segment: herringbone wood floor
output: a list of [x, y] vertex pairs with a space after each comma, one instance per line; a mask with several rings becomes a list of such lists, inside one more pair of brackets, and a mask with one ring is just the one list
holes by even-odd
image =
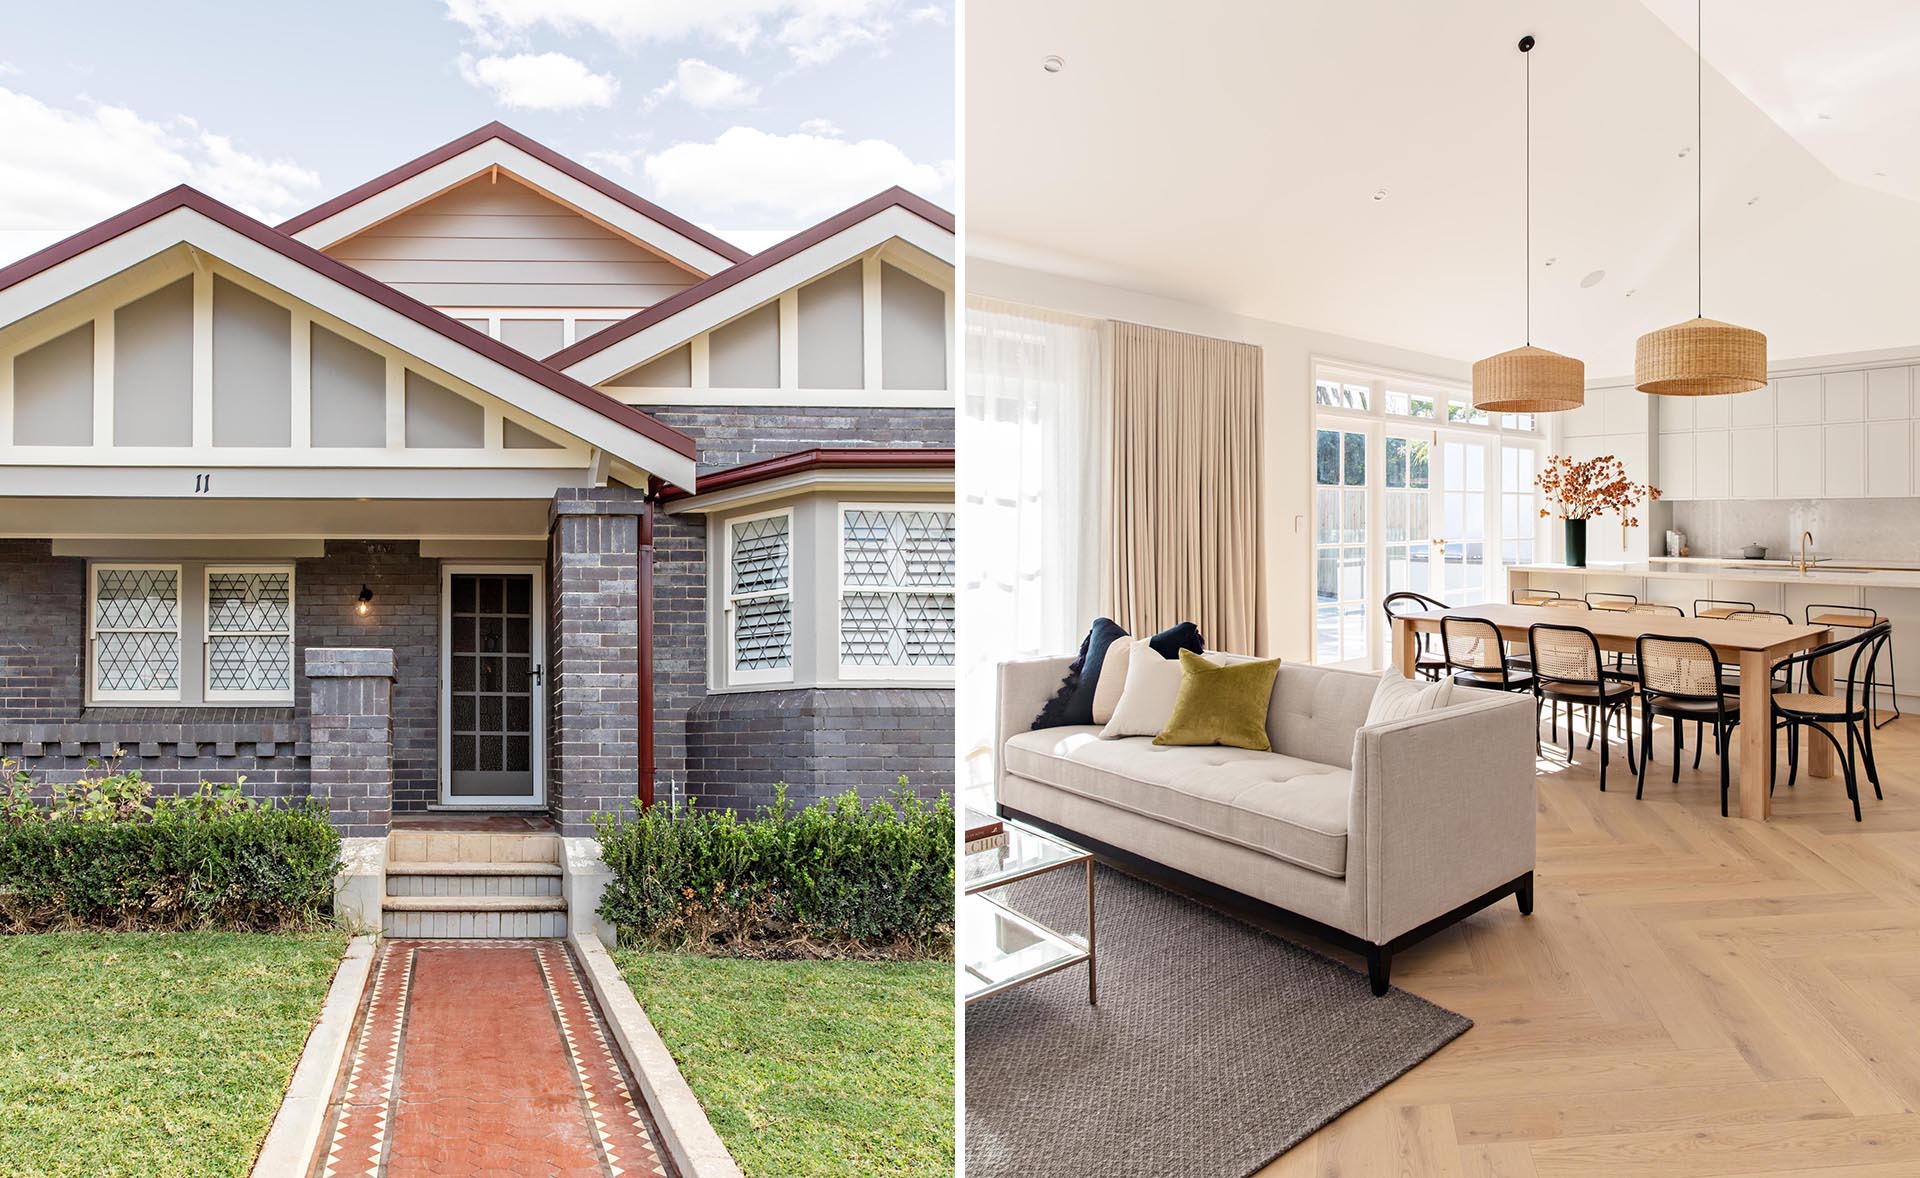
[[1920, 1175], [1920, 717], [1894, 722], [1875, 737], [1885, 801], [1863, 784], [1865, 823], [1855, 824], [1839, 778], [1779, 786], [1774, 820], [1767, 825], [1719, 817], [1717, 764], [1709, 747], [1698, 772], [1691, 769], [1691, 734], [1679, 785], [1670, 784], [1669, 738], [1662, 727], [1644, 801], [1637, 802], [1617, 738], [1606, 794], [1597, 790], [1597, 751], [1546, 749], [1539, 764], [1539, 844], [1536, 915], [1524, 921], [1510, 899], [1395, 959], [1393, 982], [1476, 1020], [1467, 1034], [1261, 1171], [1261, 1178], [1458, 1175], [1462, 1178], [1557, 1178], [1570, 1175], [1769, 1175], [1775, 1178], [1888, 1178]]

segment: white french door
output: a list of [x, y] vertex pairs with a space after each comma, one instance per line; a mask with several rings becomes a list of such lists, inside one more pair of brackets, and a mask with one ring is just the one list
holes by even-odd
[[1316, 419], [1310, 460], [1313, 489], [1313, 602], [1314, 655], [1316, 663], [1376, 667], [1384, 663], [1390, 643], [1381, 602], [1388, 593], [1411, 590], [1457, 606], [1503, 599], [1506, 566], [1533, 561], [1541, 533], [1535, 477], [1546, 445], [1534, 417], [1495, 417], [1472, 409], [1463, 391], [1388, 377], [1365, 381], [1355, 375], [1316, 376]]

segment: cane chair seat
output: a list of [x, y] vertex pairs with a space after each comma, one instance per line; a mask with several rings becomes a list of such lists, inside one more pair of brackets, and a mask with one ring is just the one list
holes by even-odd
[[1776, 709], [1807, 715], [1844, 715], [1847, 711], [1845, 702], [1842, 698], [1814, 693], [1796, 692], [1777, 692], [1772, 696]]

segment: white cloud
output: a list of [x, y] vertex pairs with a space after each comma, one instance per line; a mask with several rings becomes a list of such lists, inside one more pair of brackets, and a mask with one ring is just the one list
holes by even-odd
[[8, 129], [0, 139], [0, 231], [74, 232], [177, 184], [187, 183], [270, 224], [305, 208], [321, 181], [317, 173], [289, 160], [253, 155], [186, 117], [154, 121], [123, 107], [89, 102], [76, 110], [51, 107], [30, 96], [0, 86], [0, 125]]
[[949, 23], [949, 15], [946, 9], [937, 5], [929, 5], [912, 10], [908, 15], [908, 19], [914, 23], [930, 23], [943, 26]]
[[721, 210], [763, 210], [811, 222], [853, 204], [896, 184], [933, 199], [949, 191], [954, 177], [954, 162], [916, 163], [894, 144], [875, 139], [856, 141], [805, 132], [782, 136], [736, 125], [710, 143], [679, 143], [647, 157], [642, 167], [658, 198], [670, 206], [695, 207], [710, 215]]
[[474, 60], [464, 54], [460, 61], [461, 75], [471, 84], [491, 90], [502, 105], [521, 109], [560, 110], [609, 106], [620, 84], [612, 75], [596, 74], [580, 61], [563, 53], [520, 54], [509, 57], [492, 56]]
[[800, 131], [813, 135], [839, 138], [845, 133], [833, 122], [829, 119], [823, 118], [814, 118], [803, 121], [800, 125]]
[[448, 18], [464, 26], [480, 46], [492, 50], [525, 42], [532, 30], [545, 26], [566, 36], [590, 31], [610, 38], [627, 47], [697, 38], [744, 51], [766, 41], [786, 50], [797, 64], [818, 64], [855, 45], [881, 45], [892, 28], [892, 16], [903, 5], [900, 0], [586, 0], [445, 0]]
[[707, 224], [700, 226], [750, 253], [758, 253], [799, 232], [800, 228], [755, 228], [739, 229]]
[[758, 99], [760, 91], [744, 77], [698, 59], [689, 58], [678, 61], [675, 77], [652, 91], [647, 100], [647, 108], [651, 109], [669, 98], [676, 97], [694, 107], [708, 110], [732, 108], [750, 105]]

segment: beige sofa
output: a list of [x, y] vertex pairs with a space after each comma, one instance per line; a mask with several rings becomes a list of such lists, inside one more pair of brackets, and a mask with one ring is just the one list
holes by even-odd
[[1072, 661], [1064, 657], [1004, 662], [998, 670], [997, 794], [1002, 814], [1047, 828], [1134, 869], [1174, 878], [1187, 888], [1251, 899], [1366, 957], [1374, 994], [1386, 993], [1392, 953], [1512, 893], [1530, 915], [1535, 847], [1535, 715], [1531, 697], [1456, 688], [1451, 707], [1369, 727], [1364, 723], [1378, 680], [1374, 675], [1285, 663], [1280, 667], [1267, 722], [1272, 753], [1221, 747], [1159, 747], [1147, 736], [1102, 741], [1095, 726], [1029, 729]]

